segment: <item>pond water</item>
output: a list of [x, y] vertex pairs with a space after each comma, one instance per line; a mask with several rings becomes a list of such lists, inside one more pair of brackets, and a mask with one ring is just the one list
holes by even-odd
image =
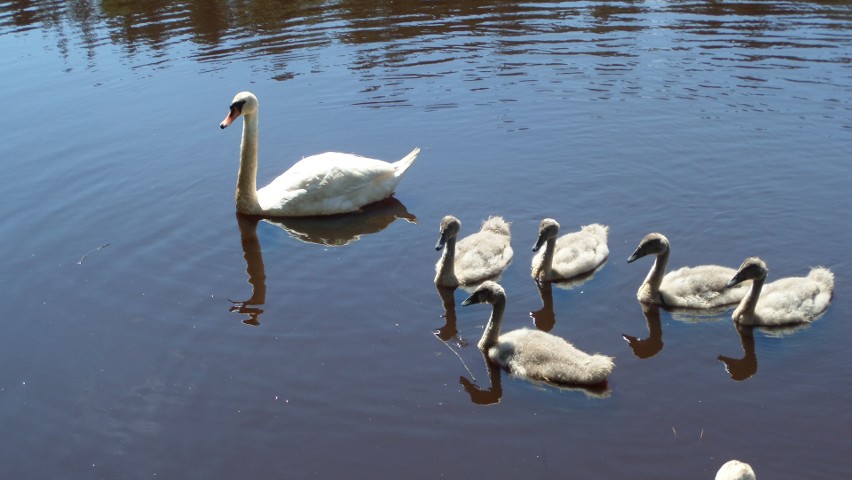
[[[0, 235], [7, 260], [2, 272], [4, 331], [0, 339], [0, 471], [5, 478], [710, 478], [731, 457], [750, 462], [760, 478], [849, 479], [852, 386], [850, 254], [852, 186], [852, 8], [847, 1], [781, 2], [421, 2], [304, 1], [294, 2], [147, 2], [72, 0], [0, 2], [0, 85], [4, 93]], [[448, 213], [461, 218], [465, 235], [494, 213], [511, 221], [515, 259], [500, 281], [508, 293], [506, 328], [543, 327], [586, 350], [614, 356], [616, 365], [605, 392], [553, 388], [489, 369], [475, 346], [489, 313], [487, 306], [460, 307], [468, 292], [440, 293], [433, 284], [439, 219]], [[261, 105], [260, 186], [303, 156], [333, 149], [395, 161], [418, 145], [423, 151], [392, 199], [357, 216], [262, 223], [235, 215], [233, 199], [241, 130], [216, 128], [236, 91], [256, 92]], [[810, 266], [825, 265], [837, 274], [833, 303], [823, 318], [799, 330], [738, 332], [726, 312], [708, 318], [643, 308], [634, 297], [652, 261], [625, 262], [642, 237], [650, 231], [664, 232], [672, 243], [670, 267], [708, 263], [737, 267], [746, 257], [760, 255], [770, 266], [769, 280], [806, 274]], [[593, 221], [609, 225], [610, 258], [594, 276], [573, 288], [537, 288], [528, 271], [538, 224], [543, 217], [555, 217], [567, 233]]]

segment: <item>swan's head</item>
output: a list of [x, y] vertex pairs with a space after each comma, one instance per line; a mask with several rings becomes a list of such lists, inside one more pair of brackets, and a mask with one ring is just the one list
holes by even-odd
[[465, 306], [473, 304], [484, 303], [494, 304], [501, 301], [505, 302], [506, 297], [504, 289], [500, 285], [493, 281], [485, 281], [475, 290], [473, 294], [463, 301], [461, 305]]
[[730, 460], [724, 464], [716, 474], [715, 480], [755, 480], [756, 478], [755, 474], [751, 466], [747, 463], [736, 460]]
[[555, 238], [558, 234], [560, 226], [556, 220], [550, 218], [546, 218], [541, 221], [537, 239], [532, 249], [533, 252], [537, 252], [548, 240]]
[[456, 237], [461, 227], [461, 222], [456, 218], [450, 215], [446, 215], [441, 221], [440, 226], [440, 236], [435, 248], [437, 250], [441, 250], [449, 239]]
[[669, 243], [666, 237], [659, 233], [648, 233], [640, 242], [638, 246], [631, 256], [627, 260], [628, 264], [638, 259], [648, 255], [659, 255], [665, 253], [669, 250]]
[[746, 280], [765, 279], [768, 272], [768, 269], [764, 261], [757, 257], [750, 257], [744, 261], [733, 278], [727, 283], [726, 287], [732, 287]]
[[256, 96], [250, 92], [245, 91], [237, 94], [230, 105], [228, 114], [220, 124], [220, 128], [223, 129], [229, 126], [235, 119], [241, 115], [251, 115], [257, 112], [258, 106], [258, 101]]

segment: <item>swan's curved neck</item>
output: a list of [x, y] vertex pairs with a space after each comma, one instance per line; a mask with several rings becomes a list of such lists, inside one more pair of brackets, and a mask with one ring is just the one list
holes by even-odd
[[493, 305], [491, 316], [484, 330], [483, 335], [478, 344], [478, 346], [481, 350], [486, 351], [498, 343], [506, 302], [505, 298], [499, 298]]
[[454, 263], [456, 240], [455, 235], [447, 239], [442, 256], [440, 269], [436, 276], [440, 284], [446, 286], [458, 286], [459, 282], [454, 272]]
[[246, 214], [261, 214], [262, 210], [257, 199], [256, 180], [258, 157], [258, 115], [255, 113], [244, 116], [240, 156], [240, 163], [235, 198], [237, 211]]
[[[752, 284], [747, 293], [736, 309], [733, 315], [734, 319], [747, 319], [755, 316], [755, 309], [765, 281], [765, 278], [757, 278], [752, 280]], [[746, 321], [745, 323], [750, 323]]]

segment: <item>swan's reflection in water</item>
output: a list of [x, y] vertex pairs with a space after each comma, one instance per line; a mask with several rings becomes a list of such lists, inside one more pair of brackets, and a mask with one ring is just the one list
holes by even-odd
[[755, 352], [754, 327], [735, 324], [744, 354], [742, 358], [735, 358], [719, 355], [718, 358], [724, 365], [731, 378], [736, 381], [742, 381], [747, 379], [754, 375], [757, 371], [757, 360]]
[[256, 326], [260, 324], [259, 319], [264, 310], [256, 306], [264, 305], [266, 296], [266, 277], [261, 246], [257, 234], [257, 225], [261, 218], [244, 215], [237, 213], [237, 221], [241, 237], [241, 243], [247, 267], [248, 282], [251, 286], [252, 294], [248, 300], [240, 301], [229, 300], [232, 304], [228, 311], [249, 315], [242, 322], [248, 325]]
[[649, 335], [647, 338], [643, 339], [622, 333], [622, 336], [627, 342], [636, 357], [643, 359], [652, 357], [661, 351], [663, 346], [661, 320], [660, 317], [660, 307], [657, 305], [640, 303], [645, 317]]
[[266, 296], [266, 275], [261, 246], [257, 234], [258, 222], [263, 221], [281, 228], [294, 238], [302, 242], [319, 244], [325, 246], [345, 246], [358, 240], [364, 235], [380, 232], [399, 218], [416, 224], [416, 217], [407, 211], [406, 207], [394, 197], [389, 198], [364, 207], [359, 212], [322, 217], [296, 218], [266, 218], [240, 214], [236, 214], [249, 283], [252, 290], [251, 298], [243, 301], [233, 301], [229, 311], [249, 316], [241, 321], [248, 325], [256, 326], [260, 325], [260, 317], [264, 310], [259, 307], [265, 304]]
[[357, 241], [361, 236], [382, 231], [397, 219], [403, 219], [411, 223], [417, 223], [416, 217], [408, 211], [402, 203], [394, 197], [390, 197], [384, 200], [363, 207], [359, 212], [317, 217], [267, 218], [263, 220], [284, 230], [292, 237], [303, 242], [335, 247], [344, 246]]

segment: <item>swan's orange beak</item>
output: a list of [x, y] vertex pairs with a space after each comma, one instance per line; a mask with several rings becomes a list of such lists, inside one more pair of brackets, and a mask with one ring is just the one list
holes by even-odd
[[220, 124], [220, 128], [223, 129], [227, 127], [240, 115], [240, 110], [234, 107], [231, 107], [228, 114], [225, 118]]

